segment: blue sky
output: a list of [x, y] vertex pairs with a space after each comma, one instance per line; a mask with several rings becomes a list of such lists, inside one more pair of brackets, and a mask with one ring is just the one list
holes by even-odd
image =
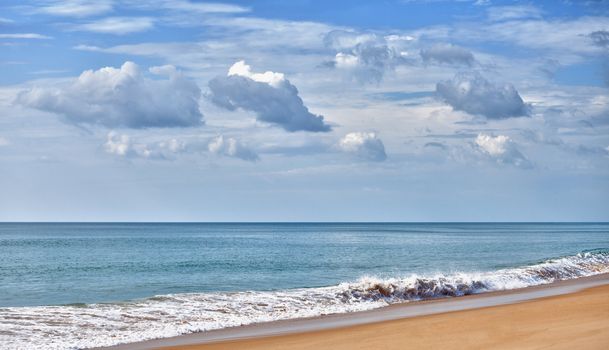
[[256, 1], [208, 2], [181, 0], [128, 1], [114, 0], [37, 1], [4, 1], [0, 7], [0, 221], [579, 221], [609, 221], [609, 3], [605, 1], [445, 1], [439, 0], [365, 1]]

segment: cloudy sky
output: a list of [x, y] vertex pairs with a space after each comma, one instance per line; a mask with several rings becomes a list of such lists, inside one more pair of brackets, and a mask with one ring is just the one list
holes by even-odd
[[394, 0], [380, 1], [257, 1], [205, 2], [190, 0], [132, 0], [5, 1], [0, 6], [0, 221], [556, 221], [609, 221], [609, 3], [605, 1]]

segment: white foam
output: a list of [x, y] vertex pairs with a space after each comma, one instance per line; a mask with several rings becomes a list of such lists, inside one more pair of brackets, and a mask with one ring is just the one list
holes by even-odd
[[110, 304], [93, 304], [77, 306], [0, 307], [0, 342], [2, 349], [71, 349], [107, 346], [255, 323], [367, 310], [381, 307], [393, 303], [432, 298], [464, 295], [487, 291], [512, 289], [609, 272], [609, 254], [602, 252], [589, 252], [525, 267], [478, 273], [462, 273], [421, 277], [414, 275], [402, 278], [383, 279], [372, 277], [363, 277], [357, 281], [329, 287], [266, 292], [200, 293], [164, 295], [130, 302]]

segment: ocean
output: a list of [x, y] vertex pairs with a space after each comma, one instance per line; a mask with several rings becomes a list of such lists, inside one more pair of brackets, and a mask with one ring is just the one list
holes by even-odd
[[72, 349], [105, 346], [254, 323], [373, 309], [391, 304], [517, 288], [609, 272], [609, 223], [0, 223], [0, 349]]

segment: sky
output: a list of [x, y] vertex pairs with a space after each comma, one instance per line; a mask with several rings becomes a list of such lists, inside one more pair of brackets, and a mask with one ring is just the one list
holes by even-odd
[[0, 4], [0, 221], [609, 221], [609, 1], [394, 0], [360, 1], [275, 0], [208, 2], [189, 0], [73, 0], [5, 1]]

